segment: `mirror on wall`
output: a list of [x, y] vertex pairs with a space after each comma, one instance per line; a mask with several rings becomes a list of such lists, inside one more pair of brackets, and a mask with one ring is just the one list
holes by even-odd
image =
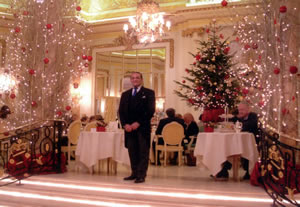
[[95, 114], [103, 114], [105, 117], [109, 116], [112, 118], [104, 118], [109, 120], [115, 119], [116, 116], [113, 111], [115, 111], [120, 97], [123, 91], [131, 88], [130, 77], [130, 73], [134, 71], [141, 72], [143, 75], [145, 87], [153, 89], [156, 95], [156, 98], [159, 103], [157, 107], [162, 110], [165, 96], [165, 77], [166, 55], [166, 48], [153, 48], [149, 49], [142, 49], [121, 51], [99, 52], [96, 55], [95, 89]]

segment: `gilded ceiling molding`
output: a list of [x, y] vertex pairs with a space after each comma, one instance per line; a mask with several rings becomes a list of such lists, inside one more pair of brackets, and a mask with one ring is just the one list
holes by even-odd
[[[122, 44], [124, 40], [122, 38], [122, 36], [117, 38], [114, 41], [114, 43], [106, 44], [99, 45], [91, 47], [91, 51], [93, 51], [95, 49], [110, 48], [124, 46], [128, 49], [132, 49], [132, 46], [135, 45], [139, 44], [138, 42], [135, 44], [133, 44], [128, 48], [127, 45]], [[169, 57], [170, 58], [169, 67], [172, 68], [174, 67], [174, 39], [161, 39], [163, 40], [158, 40], [153, 43], [169, 43], [170, 48]]]
[[205, 32], [205, 28], [201, 27], [197, 28], [190, 28], [182, 31], [182, 37], [188, 37], [192, 38], [195, 32], [198, 36], [198, 37], [203, 35]]

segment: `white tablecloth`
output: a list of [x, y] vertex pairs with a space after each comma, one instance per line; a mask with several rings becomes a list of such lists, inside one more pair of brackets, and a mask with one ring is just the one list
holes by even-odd
[[251, 173], [255, 163], [258, 159], [258, 152], [256, 146], [254, 135], [251, 133], [244, 132], [238, 133], [226, 133], [215, 132], [211, 133], [200, 133], [198, 134], [196, 146], [194, 152], [194, 156], [197, 156], [197, 164], [200, 164], [201, 161], [210, 171], [215, 176], [222, 168], [222, 163], [226, 161], [229, 156], [238, 155], [249, 160], [249, 172]]
[[98, 160], [109, 158], [111, 158], [117, 162], [125, 164], [130, 166], [130, 162], [128, 152], [124, 145], [124, 132], [90, 132], [84, 131], [80, 133], [80, 135], [76, 150], [76, 156], [80, 156], [79, 157], [80, 162], [84, 163], [87, 167], [91, 167], [96, 164]]

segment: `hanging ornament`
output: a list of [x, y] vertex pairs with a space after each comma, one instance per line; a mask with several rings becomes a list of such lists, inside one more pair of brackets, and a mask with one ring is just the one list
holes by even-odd
[[259, 46], [255, 43], [253, 43], [252, 46], [253, 49], [257, 49], [258, 47]]
[[65, 109], [68, 111], [72, 110], [71, 109], [71, 106], [68, 105], [68, 107], [67, 105]]
[[81, 7], [79, 6], [77, 6], [76, 9], [77, 11], [81, 11]]
[[200, 54], [197, 54], [195, 57], [195, 59], [199, 61], [200, 59], [201, 61], [201, 57]]
[[282, 110], [282, 114], [285, 115], [289, 113], [288, 109], [284, 108]]
[[30, 75], [34, 75], [35, 74], [35, 70], [33, 69], [29, 69], [28, 71]]
[[198, 90], [196, 91], [200, 91], [204, 88], [202, 86], [198, 86], [196, 89]]
[[19, 27], [15, 27], [15, 33], [19, 33], [21, 30], [21, 28]]
[[46, 27], [48, 29], [52, 29], [52, 24], [47, 24]]
[[27, 11], [23, 11], [23, 15], [26, 16], [30, 13]]
[[276, 25], [277, 24], [277, 20], [275, 18], [274, 20], [274, 24]]
[[229, 53], [230, 49], [230, 47], [226, 47], [223, 52], [223, 53], [227, 55]]
[[290, 73], [292, 74], [296, 74], [298, 72], [298, 68], [295, 66], [290, 66]]
[[85, 67], [89, 67], [89, 64], [87, 63], [84, 64]]
[[32, 101], [31, 105], [33, 106], [31, 107], [36, 107], [37, 105], [36, 101]]
[[244, 88], [242, 91], [243, 94], [246, 95], [250, 92], [249, 91], [247, 88]]
[[4, 132], [4, 134], [3, 132], [4, 136], [9, 136], [10, 135], [9, 132]]
[[259, 101], [258, 105], [261, 107], [263, 107], [265, 103], [262, 99], [261, 101]]
[[70, 61], [67, 65], [69, 66], [67, 67], [71, 67], [72, 65], [72, 63]]
[[206, 30], [206, 33], [209, 33], [210, 31], [210, 29], [208, 27]]
[[274, 74], [278, 75], [280, 73], [280, 69], [276, 67], [273, 72], [274, 72]]
[[279, 9], [280, 13], [286, 13], [287, 11], [287, 7], [283, 5], [282, 7], [281, 5]]
[[82, 55], [82, 59], [85, 60], [87, 59], [87, 56], [86, 55]]
[[47, 64], [49, 63], [49, 59], [48, 58], [44, 58], [44, 63]]
[[25, 52], [26, 50], [26, 48], [25, 47], [21, 47], [22, 52]]
[[239, 37], [236, 37], [235, 41], [238, 42], [239, 42]]
[[223, 34], [221, 34], [219, 35], [220, 39], [223, 39], [224, 38]]
[[11, 99], [15, 99], [16, 97], [16, 96], [13, 92], [10, 96]]
[[60, 117], [61, 115], [62, 117], [62, 112], [61, 111], [57, 111], [56, 114], [56, 115]]
[[251, 47], [250, 46], [249, 44], [245, 44], [244, 49], [247, 50]]
[[185, 83], [187, 81], [183, 80], [182, 79], [182, 83]]
[[229, 4], [228, 3], [226, 0], [223, 0], [221, 3], [222, 6], [225, 7]]
[[93, 57], [92, 56], [88, 56], [87, 59], [88, 61], [92, 61], [93, 59]]

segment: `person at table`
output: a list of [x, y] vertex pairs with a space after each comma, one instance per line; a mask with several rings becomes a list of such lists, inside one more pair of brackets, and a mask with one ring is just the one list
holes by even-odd
[[[183, 140], [182, 145], [186, 151], [187, 147], [187, 145], [190, 143], [191, 139], [190, 137], [193, 136], [197, 136], [198, 132], [199, 134], [199, 129], [197, 124], [194, 119], [193, 115], [190, 113], [185, 113], [183, 117], [185, 128], [185, 137]], [[178, 152], [175, 152], [174, 155], [173, 159], [171, 160], [171, 164], [172, 164], [176, 165], [177, 163]], [[197, 143], [196, 142], [196, 139], [194, 139], [193, 144]]]
[[125, 146], [128, 150], [130, 160], [131, 168], [131, 174], [129, 177], [125, 177], [124, 180], [135, 180], [135, 183], [140, 183], [145, 182], [145, 178], [147, 174], [148, 164], [149, 158], [149, 154], [151, 135], [151, 119], [155, 111], [155, 94], [153, 90], [146, 88], [142, 86], [143, 81], [143, 77], [141, 73], [137, 72], [132, 72], [130, 78], [131, 83], [133, 88], [126, 91], [122, 93], [118, 112], [120, 119], [121, 124], [125, 131]]
[[[238, 105], [238, 115], [233, 118], [229, 121], [237, 122], [238, 121], [242, 123], [242, 132], [249, 132], [254, 134], [257, 143], [258, 140], [257, 136], [258, 134], [258, 118], [256, 113], [252, 112], [250, 112], [250, 108], [248, 104], [249, 103], [243, 102]], [[223, 165], [223, 167], [221, 171], [215, 176], [218, 178], [228, 178], [228, 170], [230, 170], [232, 166], [231, 162], [226, 161]], [[244, 181], [250, 179], [249, 168], [249, 160], [245, 159], [246, 158], [241, 158], [241, 162], [244, 170], [246, 171], [244, 176], [243, 177]]]
[[0, 131], [1, 135], [0, 135], [1, 137], [5, 135], [2, 135], [2, 133], [7, 132], [7, 127], [6, 129], [7, 125], [6, 122], [3, 120], [7, 119], [8, 115], [11, 114], [11, 110], [10, 109], [7, 105], [3, 105], [0, 110]]
[[[167, 118], [162, 119], [160, 120], [157, 128], [155, 134], [157, 135], [161, 135], [163, 129], [165, 125], [169, 123], [174, 121], [179, 123], [180, 124], [185, 128], [184, 120], [179, 118], [175, 117], [175, 109], [171, 108], [169, 108], [166, 110]], [[163, 138], [159, 138], [157, 141], [157, 142], [159, 145], [163, 145], [164, 143]], [[158, 156], [154, 159], [158, 159], [157, 160], [158, 165], [161, 165], [159, 157], [160, 157], [160, 151], [158, 151]], [[156, 142], [155, 144], [154, 140], [153, 140], [152, 144], [154, 152], [155, 155]]]

